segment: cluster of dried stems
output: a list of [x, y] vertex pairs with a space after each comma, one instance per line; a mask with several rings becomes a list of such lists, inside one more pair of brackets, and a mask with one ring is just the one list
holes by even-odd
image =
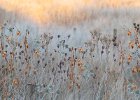
[[[69, 97], [72, 93], [72, 100], [79, 100], [87, 98], [93, 100], [111, 100], [119, 97], [115, 94], [121, 95], [123, 99], [119, 100], [128, 100], [132, 98], [139, 98], [138, 96], [134, 96], [139, 94], [139, 75], [140, 71], [139, 58], [140, 56], [139, 51], [140, 45], [139, 34], [140, 36], [139, 24], [134, 23], [134, 28], [128, 30], [128, 34], [125, 35], [125, 38], [130, 38], [130, 42], [127, 41], [123, 42], [120, 38], [120, 34], [117, 34], [117, 29], [114, 29], [113, 35], [104, 35], [96, 31], [90, 31], [91, 35], [91, 39], [84, 44], [83, 47], [70, 47], [67, 43], [71, 37], [69, 34], [65, 39], [60, 38], [64, 36], [59, 35], [57, 36], [58, 40], [57, 44], [56, 49], [49, 51], [49, 46], [54, 37], [51, 33], [45, 33], [40, 36], [39, 40], [31, 42], [31, 35], [29, 30], [27, 29], [25, 34], [21, 32], [15, 27], [10, 29], [5, 23], [2, 28], [1, 26], [0, 45], [0, 96], [2, 100], [8, 99], [13, 100], [62, 100], [69, 99]], [[32, 45], [37, 43], [37, 46]]]

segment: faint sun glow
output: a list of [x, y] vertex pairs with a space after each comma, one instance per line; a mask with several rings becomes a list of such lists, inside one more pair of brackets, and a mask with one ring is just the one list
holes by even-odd
[[8, 11], [13, 11], [19, 13], [20, 13], [26, 17], [30, 18], [31, 19], [40, 23], [44, 22], [45, 21], [49, 21], [51, 18], [52, 13], [54, 16], [55, 14], [56, 13], [60, 13], [62, 15], [68, 14], [72, 14], [72, 12], [75, 12], [81, 9], [88, 8], [93, 8], [110, 7], [139, 7], [140, 5], [140, 0], [0, 0], [0, 7], [5, 10]]

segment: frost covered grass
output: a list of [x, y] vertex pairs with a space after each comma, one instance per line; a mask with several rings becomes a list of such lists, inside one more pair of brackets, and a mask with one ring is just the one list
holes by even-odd
[[[140, 42], [139, 35], [140, 37], [139, 22], [139, 18], [140, 12], [136, 9], [114, 9], [110, 9], [100, 10], [102, 9], [93, 11], [90, 15], [90, 18], [86, 17], [80, 21], [76, 21], [71, 15], [70, 20], [66, 20], [68, 17], [64, 17], [62, 22], [59, 18], [54, 20], [53, 19], [54, 23], [38, 25], [34, 25], [30, 22], [27, 21], [27, 23], [20, 20], [21, 19], [14, 15], [12, 19], [7, 17], [8, 21], [4, 22], [4, 24], [1, 24], [0, 39], [0, 96], [2, 100], [6, 99], [21, 100], [133, 100], [140, 100], [139, 93], [140, 93], [139, 88], [140, 58], [139, 50], [140, 48]], [[8, 14], [3, 15], [8, 17]], [[13, 20], [17, 18], [17, 21]], [[67, 23], [63, 23], [64, 20]]]

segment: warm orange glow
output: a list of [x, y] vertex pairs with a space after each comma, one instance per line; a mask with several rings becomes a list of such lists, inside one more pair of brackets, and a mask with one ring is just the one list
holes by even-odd
[[22, 14], [23, 16], [33, 20], [39, 23], [46, 22], [52, 20], [53, 16], [64, 17], [62, 16], [70, 17], [75, 13], [76, 13], [82, 9], [87, 8], [92, 8], [109, 7], [139, 7], [140, 5], [140, 0], [0, 0], [0, 7], [6, 10], [7, 11], [13, 11]]

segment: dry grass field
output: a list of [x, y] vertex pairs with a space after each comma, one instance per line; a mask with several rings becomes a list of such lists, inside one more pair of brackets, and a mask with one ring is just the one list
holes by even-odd
[[130, 0], [62, 0], [61, 2], [56, 0], [33, 0], [35, 1], [27, 0], [25, 3], [25, 0], [0, 0], [0, 72], [0, 100], [140, 100], [140, 21], [139, 0], [135, 0], [135, 3]]

